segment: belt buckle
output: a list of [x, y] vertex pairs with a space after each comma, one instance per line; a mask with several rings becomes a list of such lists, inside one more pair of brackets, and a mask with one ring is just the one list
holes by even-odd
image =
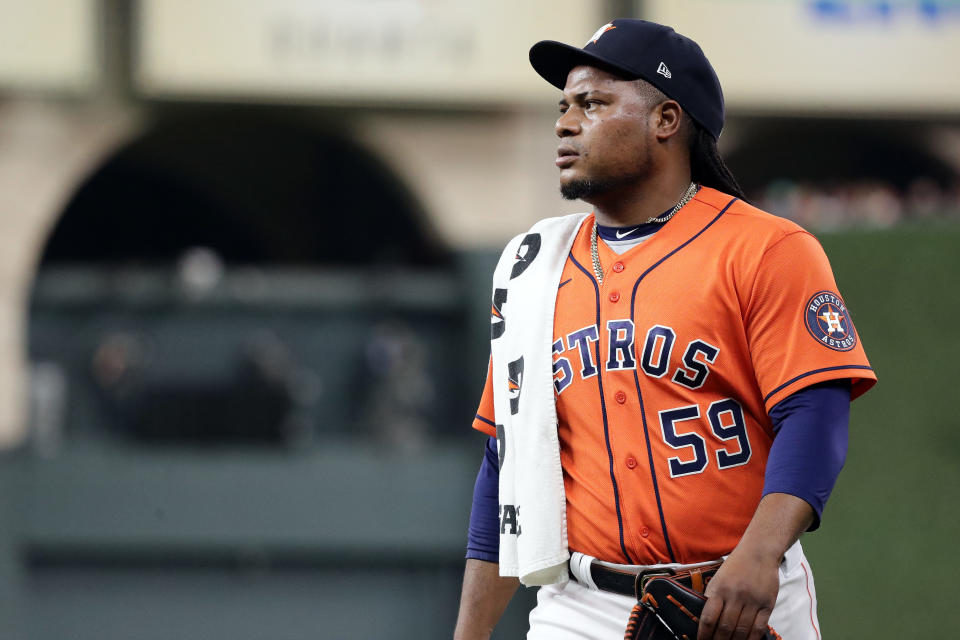
[[658, 577], [668, 577], [674, 575], [675, 572], [670, 570], [656, 569], [650, 569], [638, 573], [635, 579], [634, 586], [634, 590], [637, 600], [640, 600], [641, 596], [648, 582], [652, 579]]

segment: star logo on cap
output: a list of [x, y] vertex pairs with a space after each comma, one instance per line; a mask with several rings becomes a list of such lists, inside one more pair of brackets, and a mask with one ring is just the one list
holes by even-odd
[[596, 31], [588, 42], [588, 44], [592, 43], [595, 44], [605, 32], [618, 28], [611, 23], [607, 23], [601, 27]]

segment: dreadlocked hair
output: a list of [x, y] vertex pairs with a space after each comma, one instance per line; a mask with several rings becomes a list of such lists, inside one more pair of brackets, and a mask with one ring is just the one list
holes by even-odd
[[692, 129], [690, 136], [690, 153], [691, 179], [698, 184], [716, 189], [720, 191], [737, 197], [745, 202], [749, 202], [738, 182], [719, 154], [716, 139], [697, 123], [691, 119]]
[[[701, 185], [713, 188], [736, 197], [749, 203], [740, 185], [719, 154], [716, 139], [697, 122], [686, 113], [683, 113], [685, 132], [689, 145], [691, 180]], [[656, 105], [671, 99], [652, 84], [639, 78], [634, 84], [637, 90], [650, 106]]]

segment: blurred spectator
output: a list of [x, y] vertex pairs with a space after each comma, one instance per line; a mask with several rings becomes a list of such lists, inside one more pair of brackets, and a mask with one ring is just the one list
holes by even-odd
[[153, 347], [141, 337], [123, 333], [112, 333], [105, 336], [94, 352], [91, 364], [92, 374], [105, 409], [119, 432], [138, 441], [212, 444], [269, 442], [302, 445], [310, 440], [311, 422], [306, 418], [317, 396], [302, 367], [298, 366], [288, 347], [273, 333], [267, 331], [251, 336], [239, 348], [232, 365], [219, 376], [195, 376], [186, 370], [160, 372], [152, 365]]
[[398, 321], [380, 323], [374, 329], [366, 350], [364, 372], [365, 384], [361, 424], [380, 442], [396, 450], [416, 451], [425, 447], [429, 440], [430, 412], [435, 404], [435, 387], [427, 369], [428, 350], [407, 325]]
[[902, 192], [886, 182], [867, 180], [827, 185], [781, 180], [773, 181], [761, 190], [758, 206], [796, 222], [805, 228], [825, 231], [860, 228], [888, 228], [900, 223], [923, 220], [960, 218], [960, 181], [945, 188], [930, 178], [917, 178]]
[[220, 282], [224, 273], [224, 265], [220, 256], [212, 249], [205, 247], [193, 247], [184, 252], [180, 257], [177, 263], [177, 273], [179, 287], [187, 297], [194, 300], [206, 297]]
[[941, 191], [935, 181], [927, 178], [918, 178], [909, 185], [906, 195], [906, 208], [915, 217], [919, 219], [934, 217], [942, 214], [950, 208], [949, 191]]

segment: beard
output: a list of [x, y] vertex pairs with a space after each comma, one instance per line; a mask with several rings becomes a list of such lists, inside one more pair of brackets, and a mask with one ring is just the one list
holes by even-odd
[[569, 200], [580, 199], [590, 203], [597, 199], [610, 194], [625, 186], [633, 185], [646, 179], [653, 173], [653, 160], [649, 149], [644, 149], [635, 165], [619, 175], [610, 175], [599, 177], [578, 178], [559, 186], [562, 198]]
[[623, 176], [615, 178], [585, 178], [577, 179], [561, 185], [560, 190], [561, 196], [567, 200], [575, 200], [580, 199], [587, 201], [614, 191], [623, 186], [634, 182], [642, 176], [636, 175]]

